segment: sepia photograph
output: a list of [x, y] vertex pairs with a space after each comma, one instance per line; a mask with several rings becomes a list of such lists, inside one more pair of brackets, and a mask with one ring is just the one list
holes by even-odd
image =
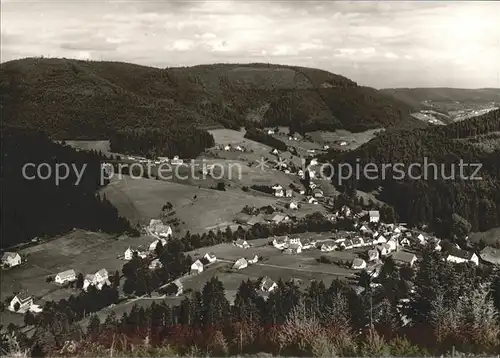
[[1, 231], [0, 236], [0, 357], [500, 357], [500, 1], [127, 0], [2, 0], [0, 6]]

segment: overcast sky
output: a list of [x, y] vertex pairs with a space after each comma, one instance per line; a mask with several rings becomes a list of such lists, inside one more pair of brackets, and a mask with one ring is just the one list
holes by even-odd
[[472, 88], [485, 87], [499, 87], [500, 55], [500, 2], [439, 2], [421, 1], [403, 2], [371, 1], [367, 2], [263, 1], [250, 0], [222, 1], [150, 1], [42, 0], [34, 1], [2, 0], [1, 39], [2, 62], [25, 57], [37, 56], [122, 61], [158, 67], [179, 66], [210, 63], [238, 63], [265, 62], [316, 67], [347, 76], [360, 84], [379, 88], [396, 87], [442, 86]]

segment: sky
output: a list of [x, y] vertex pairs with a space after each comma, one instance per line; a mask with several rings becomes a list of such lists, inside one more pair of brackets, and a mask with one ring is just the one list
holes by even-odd
[[500, 2], [405, 1], [273, 1], [243, 0], [203, 1], [135, 0], [131, 1], [77, 0], [1, 0], [1, 62], [28, 57], [38, 56], [128, 62], [160, 68], [215, 63], [251, 63], [256, 62], [305, 66], [323, 69], [348, 77], [360, 84], [377, 88], [400, 87], [448, 87], [471, 88], [500, 87]]

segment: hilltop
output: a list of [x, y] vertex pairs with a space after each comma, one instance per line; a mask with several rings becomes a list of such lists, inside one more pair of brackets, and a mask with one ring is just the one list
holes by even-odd
[[3, 63], [0, 81], [0, 91], [5, 121], [16, 126], [42, 128], [52, 137], [61, 139], [78, 138], [100, 139], [109, 137], [111, 132], [125, 128], [155, 128], [160, 129], [194, 125], [198, 127], [221, 126], [235, 128], [244, 125], [293, 125], [297, 130], [304, 131], [345, 129], [353, 131], [361, 131], [378, 127], [411, 126], [421, 124], [409, 115], [411, 107], [372, 88], [362, 87], [345, 77], [316, 69], [298, 67], [262, 64], [222, 64], [162, 69], [117, 62], [101, 62], [60, 59], [29, 58]]

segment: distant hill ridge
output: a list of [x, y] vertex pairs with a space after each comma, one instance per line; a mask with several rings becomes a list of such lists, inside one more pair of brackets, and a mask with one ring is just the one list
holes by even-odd
[[423, 126], [410, 116], [411, 107], [372, 88], [358, 86], [355, 82], [345, 77], [321, 70], [309, 68], [264, 64], [221, 64], [162, 69], [118, 62], [101, 62], [60, 59], [28, 58], [3, 63], [0, 78], [0, 93], [3, 105], [3, 114], [6, 122], [21, 127], [42, 128], [51, 136], [57, 138], [76, 138], [83, 136], [98, 139], [107, 137], [110, 132], [126, 128], [161, 128], [195, 125], [199, 127], [218, 125], [234, 128], [244, 125], [290, 125], [299, 131], [347, 129], [353, 131], [361, 131], [378, 127]]

